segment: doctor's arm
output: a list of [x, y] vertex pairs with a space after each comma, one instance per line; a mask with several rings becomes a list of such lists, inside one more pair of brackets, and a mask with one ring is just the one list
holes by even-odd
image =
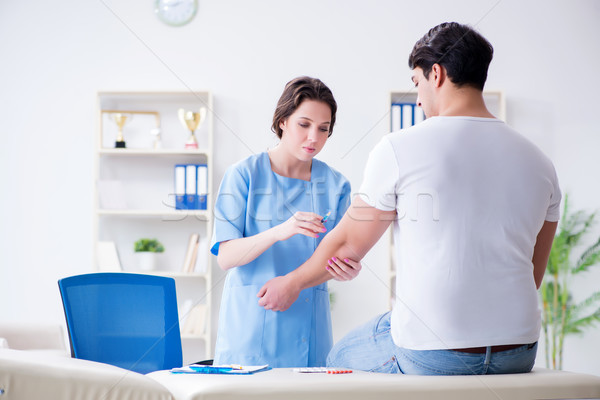
[[318, 234], [325, 231], [325, 227], [321, 221], [322, 216], [311, 212], [297, 212], [286, 221], [256, 235], [224, 241], [219, 244], [219, 252], [217, 258], [217, 262], [222, 269], [225, 270], [247, 264], [254, 260], [268, 249], [276, 242], [286, 240], [296, 234], [301, 234], [307, 236], [317, 238]]
[[266, 309], [277, 311], [286, 311], [298, 297], [301, 290], [318, 285], [332, 278], [326, 268], [329, 259], [333, 254], [342, 259], [360, 260], [375, 244], [383, 234], [396, 216], [396, 211], [383, 211], [370, 206], [357, 195], [340, 222], [321, 242], [311, 257], [299, 267], [286, 275], [274, 278], [266, 283], [256, 296], [261, 298], [258, 304]]

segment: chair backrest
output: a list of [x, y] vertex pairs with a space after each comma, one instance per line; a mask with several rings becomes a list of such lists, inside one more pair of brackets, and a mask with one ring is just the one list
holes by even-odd
[[175, 282], [173, 278], [139, 274], [123, 273], [91, 273], [62, 279], [58, 282], [63, 303], [71, 348], [72, 357], [105, 363], [142, 373], [182, 366], [182, 349], [178, 315]]

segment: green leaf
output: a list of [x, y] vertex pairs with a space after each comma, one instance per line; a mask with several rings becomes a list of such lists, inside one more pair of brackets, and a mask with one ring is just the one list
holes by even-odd
[[593, 245], [586, 249], [579, 259], [572, 271], [574, 275], [575, 274], [583, 271], [587, 271], [588, 267], [600, 264], [600, 237]]
[[569, 307], [569, 319], [576, 319], [582, 313], [587, 309], [593, 306], [596, 306], [596, 303], [600, 302], [600, 291], [597, 291], [579, 303]]
[[572, 334], [576, 333], [579, 334], [583, 333], [583, 329], [589, 328], [593, 326], [600, 321], [600, 309], [595, 312], [587, 316], [571, 322], [565, 327], [565, 334]]

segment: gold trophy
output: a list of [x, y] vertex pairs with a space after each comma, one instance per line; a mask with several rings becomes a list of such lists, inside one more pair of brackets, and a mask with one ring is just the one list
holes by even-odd
[[132, 116], [128, 114], [118, 113], [113, 113], [112, 116], [119, 129], [115, 144], [115, 148], [126, 148], [126, 143], [123, 136], [123, 128], [129, 118], [130, 121]]
[[187, 111], [182, 108], [178, 110], [178, 115], [181, 122], [191, 133], [185, 145], [185, 149], [198, 149], [198, 144], [195, 135], [195, 131], [202, 123], [205, 119], [207, 110], [203, 107], [197, 112]]

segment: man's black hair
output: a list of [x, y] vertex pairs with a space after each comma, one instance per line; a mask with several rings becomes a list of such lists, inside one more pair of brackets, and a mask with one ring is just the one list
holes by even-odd
[[456, 86], [472, 86], [478, 89], [483, 90], [487, 75], [489, 65], [493, 57], [493, 47], [485, 38], [471, 27], [454, 22], [447, 22], [436, 26], [416, 42], [409, 57], [408, 64], [411, 69], [418, 67], [423, 70], [424, 76], [428, 79], [432, 66], [437, 63], [445, 68], [450, 79]]

